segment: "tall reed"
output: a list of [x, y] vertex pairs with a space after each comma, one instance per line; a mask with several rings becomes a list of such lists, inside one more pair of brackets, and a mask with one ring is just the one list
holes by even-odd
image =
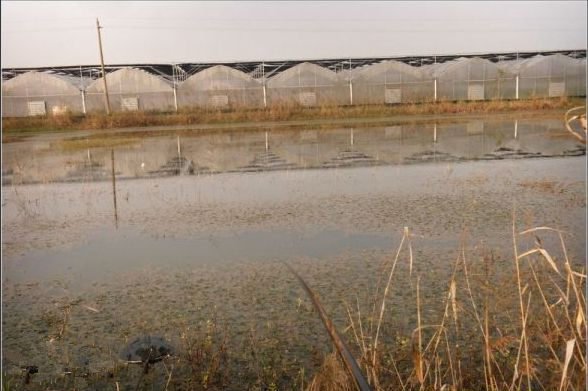
[[[394, 257], [384, 265], [374, 291], [374, 304], [367, 316], [358, 303], [354, 306], [346, 304], [351, 339], [368, 376], [369, 383], [375, 389], [461, 390], [466, 389], [507, 390], [580, 390], [586, 388], [586, 340], [585, 297], [586, 279], [585, 270], [574, 268], [567, 252], [563, 232], [549, 227], [540, 227], [518, 230], [513, 212], [512, 236], [513, 251], [511, 272], [506, 273], [506, 260], [497, 259], [493, 252], [486, 253], [480, 261], [471, 261], [464, 244], [455, 261], [441, 308], [431, 308], [431, 304], [422, 300], [422, 274], [412, 272], [413, 255], [406, 245], [410, 234], [406, 228]], [[401, 302], [390, 296], [395, 284], [406, 283], [407, 279], [415, 297], [413, 332], [396, 340], [382, 333], [385, 328], [390, 334]], [[560, 260], [544, 247], [538, 235], [547, 235], [559, 240], [561, 248], [551, 250], [562, 252], [563, 256]], [[527, 245], [534, 240], [533, 248], [520, 252], [521, 243]], [[423, 319], [423, 312], [438, 314]], [[400, 264], [406, 265], [404, 272], [397, 272]], [[403, 344], [404, 337], [412, 343]]]

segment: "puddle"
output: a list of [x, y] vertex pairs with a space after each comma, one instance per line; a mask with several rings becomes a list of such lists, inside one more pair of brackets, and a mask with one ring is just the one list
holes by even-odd
[[85, 238], [84, 242], [66, 250], [52, 250], [36, 251], [4, 262], [5, 280], [12, 282], [34, 281], [69, 280], [73, 282], [72, 290], [90, 283], [110, 281], [116, 274], [137, 272], [151, 268], [165, 268], [185, 270], [195, 266], [240, 263], [247, 261], [272, 262], [300, 257], [311, 257], [315, 258], [328, 257], [370, 249], [391, 249], [392, 242], [390, 235], [348, 233], [340, 231], [317, 231], [310, 227], [303, 232], [282, 230], [266, 231], [250, 231], [231, 234], [214, 234], [193, 236], [188, 239], [160, 236], [156, 237], [143, 235], [132, 228], [105, 229], [92, 233]]

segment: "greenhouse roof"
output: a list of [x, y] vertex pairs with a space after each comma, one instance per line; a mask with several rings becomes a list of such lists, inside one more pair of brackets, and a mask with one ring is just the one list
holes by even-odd
[[563, 55], [559, 54], [549, 55], [550, 56], [538, 55], [527, 59], [507, 61], [503, 63], [499, 63], [498, 65], [501, 69], [515, 73], [517, 73], [524, 69], [530, 68], [534, 66], [538, 65], [545, 61], [559, 60], [568, 62], [572, 64], [586, 59], [573, 58]]
[[[44, 77], [57, 79], [65, 83], [69, 86], [73, 87], [79, 90], [83, 90], [90, 84], [94, 81], [88, 78], [84, 78], [84, 79], [66, 75], [60, 74], [56, 74], [49, 71], [30, 71], [24, 73], [18, 74], [19, 78], [17, 79], [30, 76], [37, 77], [36, 81], [40, 77]], [[10, 79], [16, 81], [17, 77]]]
[[465, 58], [467, 57], [461, 57], [454, 60], [443, 63], [430, 65], [423, 70], [428, 73], [434, 77], [437, 77], [450, 71], [455, 68], [463, 65], [469, 63], [477, 63], [481, 64], [485, 63], [494, 66], [498, 66], [486, 59], [475, 57]]
[[387, 60], [381, 62], [358, 68], [356, 72], [353, 72], [352, 77], [355, 78], [368, 77], [368, 78], [377, 74], [385, 73], [389, 71], [395, 71], [401, 73], [408, 74], [416, 78], [419, 78], [423, 76], [423, 73], [417, 68], [398, 61], [392, 60]]
[[[442, 55], [381, 57], [321, 59], [255, 61], [214, 63], [206, 62], [156, 64], [152, 63], [142, 64], [110, 64], [105, 66], [105, 72], [109, 73], [122, 68], [132, 67], [140, 69], [173, 82], [181, 82], [197, 72], [216, 65], [224, 65], [241, 71], [256, 79], [261, 78], [268, 78], [287, 69], [304, 62], [309, 62], [337, 72], [352, 70], [364, 66], [387, 60], [395, 60], [405, 64], [417, 67], [450, 61], [460, 57], [479, 57], [494, 62], [522, 59], [533, 57], [539, 54], [548, 55], [557, 53], [575, 58], [586, 58], [586, 49], [579, 50], [566, 50], [543, 52], [520, 52]], [[96, 79], [101, 75], [100, 65], [76, 65], [72, 66], [60, 66], [29, 68], [8, 68], [2, 69], [2, 80], [8, 80], [19, 74], [31, 71], [50, 71], [57, 74], [79, 78], [81, 76]]]
[[[106, 77], [109, 85], [112, 79], [117, 80], [124, 74], [133, 73], [140, 76], [145, 80], [147, 78], [155, 78], [156, 82], [159, 82], [166, 86], [164, 88], [173, 88], [173, 82], [169, 80], [159, 76], [150, 73], [142, 69], [131, 67], [124, 67], [117, 70], [113, 72], [107, 73]], [[92, 80], [88, 87], [89, 90], [102, 90], [102, 85], [101, 78]]]
[[329, 69], [313, 63], [308, 62], [304, 62], [291, 67], [286, 70], [281, 72], [270, 78], [268, 85], [278, 84], [293, 77], [297, 75], [296, 71], [303, 71], [314, 72], [315, 75], [323, 77], [324, 79], [328, 79], [336, 83], [339, 79], [338, 75], [333, 71]]

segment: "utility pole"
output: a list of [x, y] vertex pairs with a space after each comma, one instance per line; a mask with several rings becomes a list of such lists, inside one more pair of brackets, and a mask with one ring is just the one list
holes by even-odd
[[111, 110], [107, 86], [106, 76], [104, 66], [103, 53], [102, 46], [100, 29], [103, 28], [99, 25], [99, 21], [97, 17], [96, 22], [97, 30], [98, 34], [99, 48], [100, 54], [101, 68], [104, 85], [104, 95], [107, 115], [110, 115]]

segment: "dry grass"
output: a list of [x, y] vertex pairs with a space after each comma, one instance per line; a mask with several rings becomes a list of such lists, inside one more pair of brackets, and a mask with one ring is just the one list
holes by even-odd
[[4, 118], [2, 122], [2, 131], [11, 135], [30, 132], [72, 130], [85, 130], [158, 126], [184, 126], [200, 124], [229, 124], [233, 123], [325, 119], [353, 119], [387, 117], [402, 115], [425, 115], [490, 113], [566, 109], [578, 103], [578, 98], [557, 98], [555, 99], [543, 99], [512, 101], [441, 102], [433, 103], [390, 105], [342, 106], [327, 106], [311, 108], [296, 106], [278, 106], [265, 109], [245, 109], [241, 108], [220, 110], [216, 109], [183, 109], [177, 112], [124, 112], [114, 113], [109, 116], [102, 113], [84, 115], [68, 113], [56, 116], [17, 118]]
[[533, 190], [539, 192], [553, 194], [557, 194], [565, 192], [565, 186], [564, 184], [553, 181], [545, 180], [539, 181], [525, 181], [520, 183], [519, 186]]
[[349, 378], [344, 366], [336, 353], [332, 353], [326, 356], [321, 367], [311, 381], [307, 389], [309, 391], [352, 391], [356, 389], [353, 380]]
[[[539, 227], [518, 232], [513, 215], [513, 279], [507, 280], [497, 277], [496, 260], [491, 252], [479, 262], [470, 261], [464, 249], [457, 258], [448, 284], [441, 316], [435, 324], [421, 324], [421, 312], [430, 309], [421, 300], [419, 293], [419, 276], [394, 274], [399, 262], [412, 263], [412, 252], [409, 233], [406, 229], [395, 258], [381, 269], [386, 279], [378, 281], [373, 307], [363, 315], [359, 307], [347, 306], [350, 327], [361, 362], [374, 390], [392, 389], [451, 390], [475, 389], [498, 390], [585, 390], [586, 359], [584, 355], [586, 347], [585, 290], [586, 276], [584, 270], [578, 271], [572, 269], [561, 232], [547, 227]], [[381, 329], [385, 328], [386, 319], [385, 310], [394, 311], [394, 299], [386, 297], [393, 284], [408, 278], [414, 291], [416, 318], [415, 327], [406, 344], [381, 344]], [[555, 258], [536, 239], [534, 249], [519, 253], [519, 243], [539, 235], [552, 235], [560, 239], [563, 260]]]
[[568, 183], [557, 182], [551, 180], [543, 179], [541, 180], [525, 181], [518, 183], [518, 186], [529, 191], [552, 195], [560, 197], [558, 202], [562, 202], [565, 205], [575, 205], [585, 207], [586, 201], [585, 192], [582, 193], [578, 193], [574, 190], [580, 188], [585, 189], [585, 182], [583, 181]]

